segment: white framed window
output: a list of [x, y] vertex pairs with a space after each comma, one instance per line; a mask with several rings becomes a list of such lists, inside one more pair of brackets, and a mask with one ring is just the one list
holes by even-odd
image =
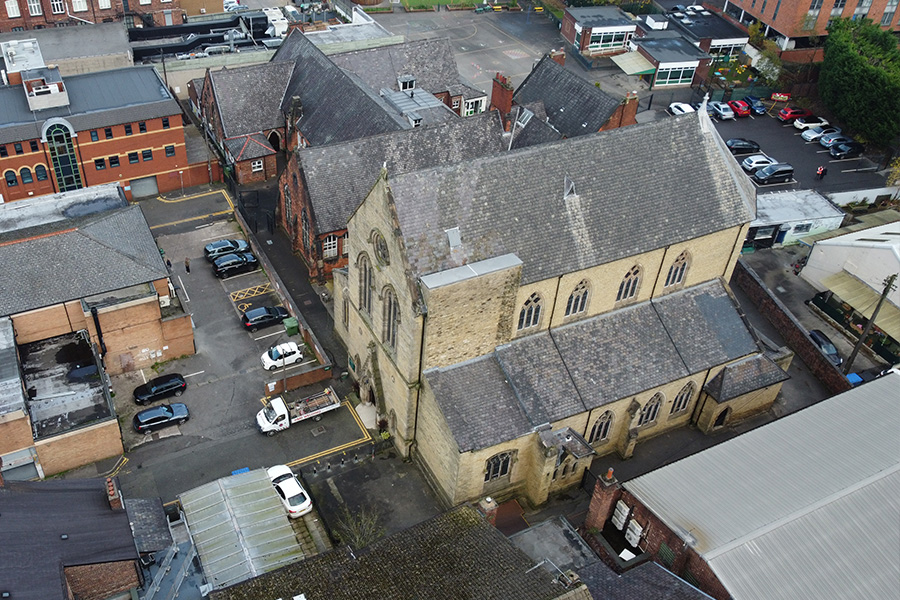
[[87, 4], [87, 0], [72, 0], [72, 4], [73, 12], [83, 12], [88, 10]]
[[542, 301], [540, 297], [537, 293], [533, 293], [526, 301], [521, 309], [517, 329], [522, 330], [535, 327], [539, 324], [541, 315]]
[[695, 67], [684, 67], [682, 68], [669, 68], [659, 69], [656, 74], [654, 86], [689, 85], [693, 79], [695, 71]]
[[349, 233], [345, 233], [341, 238], [341, 250], [342, 256], [349, 256]]
[[335, 235], [328, 235], [323, 241], [323, 258], [332, 258], [338, 256], [338, 237]]
[[28, 8], [30, 16], [39, 16], [43, 14], [42, 6], [40, 0], [27, 0]]
[[251, 161], [251, 168], [252, 172], [258, 172], [263, 171], [264, 165], [264, 161], [261, 159]]
[[452, 103], [452, 108], [456, 109], [459, 108], [460, 102], [459, 98], [453, 98]]
[[476, 100], [466, 100], [465, 105], [464, 116], [469, 116], [481, 113], [485, 111], [485, 106], [486, 98], [480, 98]]
[[111, 8], [111, 4], [110, 0], [98, 0], [98, 8], [101, 9], [109, 9]]
[[151, 4], [151, 0], [140, 0], [140, 5], [147, 5]]
[[65, 7], [64, 0], [51, 0], [51, 12], [54, 14], [61, 14], [65, 13]]
[[6, 0], [5, 4], [8, 18], [15, 18], [21, 16], [17, 0]]

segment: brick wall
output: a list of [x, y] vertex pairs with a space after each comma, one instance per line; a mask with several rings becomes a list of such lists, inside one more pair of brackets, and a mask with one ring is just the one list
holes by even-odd
[[118, 561], [94, 564], [64, 567], [64, 571], [70, 594], [79, 600], [104, 600], [114, 595], [140, 586], [140, 580], [138, 574], [138, 568], [135, 561]]
[[17, 410], [0, 416], [0, 455], [20, 450], [29, 447], [33, 445], [33, 437], [30, 420], [22, 410]]
[[787, 344], [804, 362], [813, 374], [818, 379], [834, 394], [849, 390], [852, 386], [839, 369], [833, 366], [810, 340], [804, 328], [778, 298], [774, 296], [754, 271], [742, 261], [738, 261], [732, 280], [734, 284], [741, 288], [759, 310], [779, 331]]
[[629, 92], [616, 109], [613, 114], [599, 131], [606, 131], [624, 126], [636, 124], [636, 117], [638, 106], [638, 99], [637, 94]]
[[[570, 44], [575, 45], [575, 37], [576, 33], [574, 27], [576, 20], [567, 10], [564, 14], [561, 26], [560, 33], [565, 40]], [[590, 40], [589, 29], [582, 31], [582, 45], [585, 40], [585, 31], [589, 32], [586, 39]], [[581, 52], [581, 47], [577, 49]]]
[[49, 476], [107, 458], [124, 454], [118, 421], [113, 419], [102, 423], [43, 440], [36, 441], [34, 445], [45, 476]]

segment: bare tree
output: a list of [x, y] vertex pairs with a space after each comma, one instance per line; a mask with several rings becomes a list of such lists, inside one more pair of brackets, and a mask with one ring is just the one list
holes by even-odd
[[369, 545], [384, 536], [385, 528], [381, 526], [379, 514], [371, 509], [363, 507], [352, 513], [345, 504], [342, 510], [335, 529], [342, 542], [354, 549], [359, 549]]

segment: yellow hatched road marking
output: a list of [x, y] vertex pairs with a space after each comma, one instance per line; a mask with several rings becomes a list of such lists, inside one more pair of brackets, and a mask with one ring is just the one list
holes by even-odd
[[239, 290], [230, 293], [231, 300], [234, 302], [248, 298], [262, 295], [268, 293], [272, 290], [271, 283], [267, 282], [265, 284]]

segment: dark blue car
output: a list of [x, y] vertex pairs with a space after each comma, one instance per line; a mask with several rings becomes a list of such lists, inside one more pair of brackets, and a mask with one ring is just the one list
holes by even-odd
[[753, 96], [746, 96], [742, 99], [749, 104], [752, 113], [758, 115], [764, 115], [767, 111], [767, 107], [762, 103], [761, 98]]
[[161, 405], [146, 409], [139, 412], [133, 417], [133, 427], [136, 432], [140, 433], [149, 434], [156, 430], [173, 425], [180, 425], [186, 422], [189, 418], [189, 412], [187, 406], [181, 403], [174, 403], [170, 405]]

